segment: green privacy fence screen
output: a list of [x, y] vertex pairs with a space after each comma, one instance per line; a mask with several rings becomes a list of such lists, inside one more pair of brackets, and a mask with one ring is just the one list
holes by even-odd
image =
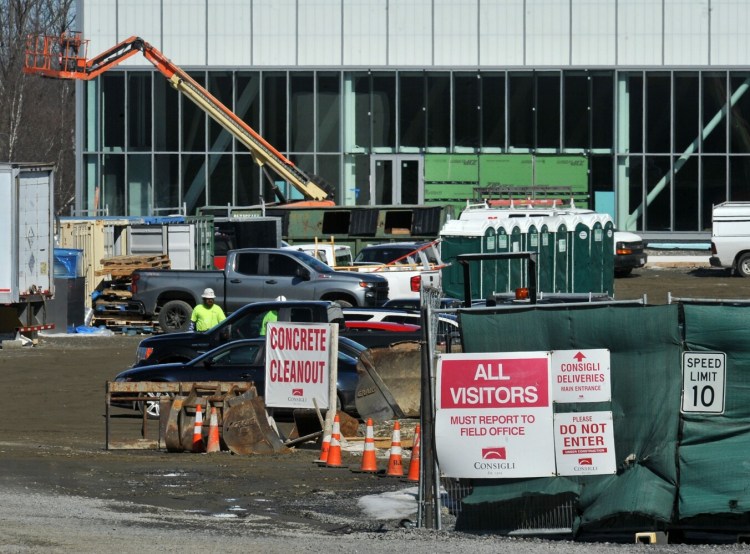
[[[472, 480], [472, 493], [464, 498], [456, 528], [509, 533], [521, 526], [518, 511], [528, 520], [573, 500], [570, 534], [582, 537], [632, 537], [633, 532], [659, 530], [675, 532], [739, 532], [750, 527], [750, 326], [750, 307], [691, 304], [656, 306], [610, 304], [482, 311], [460, 312], [464, 352], [511, 352], [605, 348], [610, 349], [612, 400], [593, 405], [555, 404], [555, 413], [594, 410], [612, 410], [617, 468], [615, 475], [502, 480]], [[682, 352], [686, 350], [726, 352], [727, 362], [726, 410], [723, 415], [681, 414]]]

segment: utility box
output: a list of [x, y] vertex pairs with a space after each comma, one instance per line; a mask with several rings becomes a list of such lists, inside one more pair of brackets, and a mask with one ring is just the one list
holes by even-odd
[[0, 163], [0, 196], [3, 200], [0, 204], [0, 305], [0, 332], [5, 334], [16, 332], [34, 332], [46, 327], [46, 301], [54, 296], [53, 265], [53, 233], [54, 211], [53, 203], [54, 169], [53, 165]]

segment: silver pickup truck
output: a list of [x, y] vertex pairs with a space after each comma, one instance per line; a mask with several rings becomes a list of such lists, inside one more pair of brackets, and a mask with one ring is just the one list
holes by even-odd
[[304, 252], [282, 249], [248, 248], [229, 251], [225, 268], [220, 271], [164, 270], [136, 270], [133, 275], [131, 288], [134, 301], [140, 303], [146, 315], [157, 316], [161, 329], [166, 332], [187, 330], [193, 306], [201, 302], [202, 291], [209, 287], [214, 289], [218, 302], [228, 314], [250, 303], [274, 299], [282, 295], [289, 300], [318, 300], [337, 301], [342, 307], [359, 306], [376, 307], [388, 300], [388, 281], [380, 276], [368, 273], [363, 274], [336, 271]]

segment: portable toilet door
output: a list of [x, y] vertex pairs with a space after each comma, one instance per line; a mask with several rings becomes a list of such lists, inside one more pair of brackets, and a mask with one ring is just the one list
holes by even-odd
[[[520, 259], [511, 259], [509, 262], [510, 271], [509, 284], [510, 291], [513, 291], [517, 288], [522, 287], [525, 280], [525, 261]], [[510, 252], [516, 253], [522, 251], [522, 237], [520, 225], [514, 220], [510, 220], [511, 226], [509, 233], [510, 245]]]
[[565, 220], [561, 216], [551, 218], [549, 225], [554, 234], [554, 271], [553, 292], [562, 293], [569, 292], [569, 263], [568, 228]]
[[[497, 259], [495, 265], [495, 277], [494, 292], [501, 294], [510, 292], [509, 281], [509, 277], [510, 269], [509, 260], [505, 259]], [[496, 223], [496, 253], [505, 253], [510, 252], [510, 238], [508, 234], [508, 226], [501, 221]]]
[[590, 223], [585, 220], [590, 218], [576, 217], [575, 221], [571, 222], [571, 226], [574, 230], [571, 237], [572, 246], [571, 259], [571, 271], [572, 279], [571, 288], [572, 292], [577, 293], [597, 292], [595, 282], [595, 274], [591, 262], [591, 232]]
[[[485, 243], [485, 236], [487, 228], [491, 227], [487, 221], [473, 221], [451, 220], [444, 225], [440, 232], [441, 240], [441, 255], [443, 262], [450, 265], [443, 269], [443, 288], [446, 295], [458, 298], [464, 298], [464, 289], [463, 266], [457, 262], [457, 256], [461, 254], [476, 253], [484, 253]], [[483, 262], [473, 262], [469, 264], [472, 289], [472, 299], [483, 298], [482, 281], [483, 272], [482, 267]]]
[[[532, 219], [527, 217], [527, 218], [518, 219], [517, 222], [520, 232], [520, 252], [531, 252], [530, 245], [530, 240], [528, 232]], [[520, 263], [521, 270], [520, 287], [528, 287], [529, 282], [528, 269], [528, 261], [525, 259], [521, 259]], [[538, 239], [537, 235], [534, 239]]]
[[[484, 297], [495, 292], [497, 265], [495, 260], [486, 260], [481, 263], [481, 280], [482, 278], [481, 289]], [[496, 228], [488, 221], [484, 230], [483, 247], [483, 253], [489, 253], [494, 254], [497, 250], [497, 243]]]
[[607, 293], [610, 297], [614, 297], [614, 251], [615, 247], [614, 234], [614, 224], [610, 219], [603, 224], [603, 233], [602, 256], [603, 260], [602, 267], [602, 292]]
[[[525, 229], [523, 233], [525, 239], [524, 244], [525, 251], [536, 254], [537, 263], [536, 264], [536, 279], [537, 287], [538, 289], [541, 276], [540, 271], [541, 246], [540, 243], [540, 230], [542, 219], [540, 218], [529, 218], [526, 223]], [[528, 287], [528, 282], [524, 285]]]
[[590, 246], [590, 263], [592, 278], [592, 292], [605, 292], [603, 287], [604, 281], [603, 251], [604, 233], [602, 222], [600, 218], [596, 218], [593, 222], [591, 229]]
[[554, 279], [555, 271], [554, 267], [555, 259], [555, 244], [554, 231], [550, 230], [549, 218], [544, 218], [539, 228], [539, 254], [537, 260], [538, 275], [537, 288], [539, 292], [543, 292], [550, 293], [554, 292]]

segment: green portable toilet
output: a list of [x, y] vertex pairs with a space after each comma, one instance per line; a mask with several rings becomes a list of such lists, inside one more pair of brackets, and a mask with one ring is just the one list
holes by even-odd
[[[495, 291], [497, 263], [493, 260], [481, 261], [481, 277], [482, 281], [481, 288], [484, 297], [491, 294]], [[497, 249], [496, 227], [487, 220], [484, 232], [484, 238], [483, 253], [496, 253]]]
[[603, 285], [603, 252], [604, 232], [601, 217], [596, 217], [593, 221], [591, 229], [590, 246], [590, 262], [593, 279], [593, 292], [604, 292]]
[[590, 244], [591, 240], [591, 226], [592, 218], [584, 215], [580, 215], [573, 218], [569, 224], [572, 229], [571, 238], [571, 291], [575, 293], [580, 293], [597, 292], [598, 285], [595, 285], [595, 274], [591, 262]]
[[539, 292], [544, 292], [549, 293], [554, 292], [554, 278], [555, 272], [554, 268], [555, 256], [555, 244], [554, 231], [550, 230], [549, 217], [540, 219], [539, 230], [539, 253], [537, 261], [538, 275], [537, 288]]
[[[540, 266], [539, 261], [541, 252], [540, 239], [540, 230], [543, 220], [542, 218], [528, 218], [522, 228], [522, 235], [524, 239], [524, 251], [536, 254], [537, 259], [536, 268], [536, 277], [537, 289], [539, 288], [540, 274]], [[528, 286], [529, 284], [527, 280], [523, 286]]]
[[609, 219], [603, 222], [603, 228], [604, 232], [602, 250], [603, 256], [602, 273], [603, 277], [602, 284], [602, 292], [609, 294], [609, 296], [614, 297], [614, 250], [615, 246], [614, 237], [614, 223]]
[[553, 292], [560, 293], [564, 293], [569, 292], [568, 286], [569, 282], [569, 245], [568, 228], [564, 216], [551, 216], [548, 225], [554, 239], [554, 267]]
[[[510, 271], [509, 286], [510, 291], [515, 291], [516, 288], [522, 287], [525, 280], [524, 269], [524, 260], [518, 259], [511, 259], [509, 262]], [[510, 227], [508, 234], [510, 242], [510, 252], [516, 253], [522, 251], [522, 238], [520, 224], [519, 220], [509, 219]]]
[[[508, 260], [498, 259], [495, 263], [495, 282], [494, 291], [497, 293], [506, 293], [510, 291], [509, 286], [509, 265]], [[495, 220], [496, 240], [496, 253], [506, 253], [510, 251], [510, 238], [508, 234], [509, 228], [507, 224], [507, 220]]]
[[[446, 295], [458, 298], [464, 298], [464, 291], [463, 266], [457, 262], [457, 257], [462, 254], [477, 253], [486, 253], [487, 244], [491, 244], [495, 248], [494, 236], [495, 228], [486, 221], [479, 220], [473, 221], [449, 220], [440, 231], [441, 243], [441, 256], [443, 261], [450, 265], [442, 270], [442, 276], [443, 288]], [[483, 283], [484, 279], [483, 262], [473, 262], [469, 265], [472, 287], [472, 299], [484, 298]]]

